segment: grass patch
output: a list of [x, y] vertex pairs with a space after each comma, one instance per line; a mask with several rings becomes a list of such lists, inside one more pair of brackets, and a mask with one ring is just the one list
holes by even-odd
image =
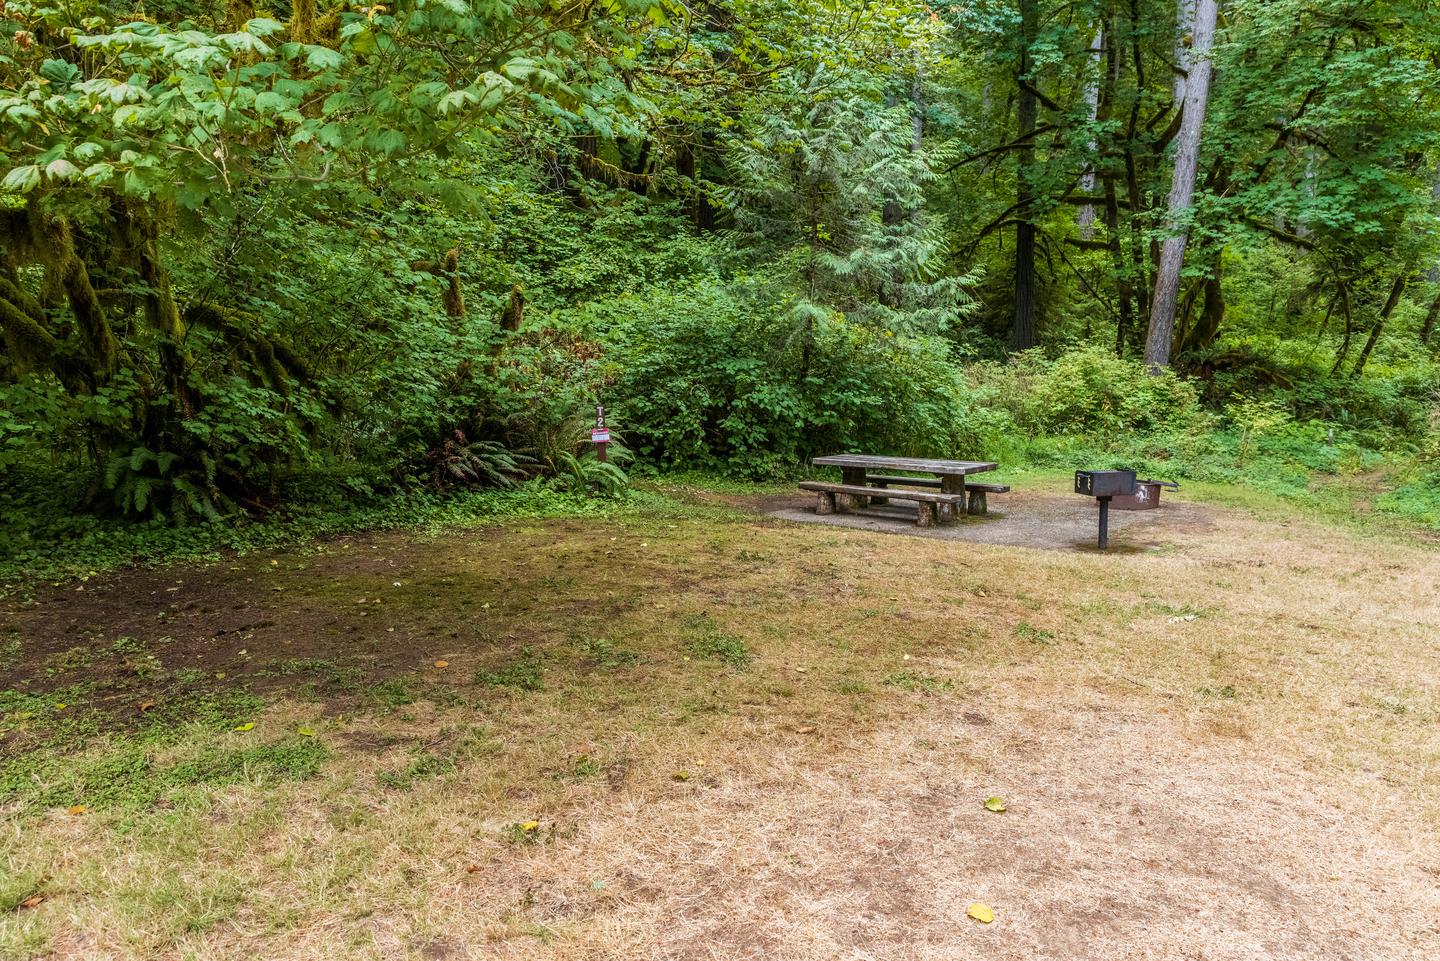
[[723, 631], [712, 619], [702, 616], [693, 616], [686, 619], [686, 627], [693, 635], [685, 646], [691, 656], [724, 664], [736, 670], [746, 670], [753, 659], [753, 655], [743, 640], [736, 635]]
[[528, 692], [537, 692], [544, 689], [543, 668], [540, 657], [526, 647], [515, 660], [496, 670], [478, 670], [475, 675], [475, 682], [488, 687], [513, 689]]
[[6, 670], [18, 664], [21, 658], [23, 647], [19, 636], [11, 636], [0, 639], [0, 670]]
[[1052, 632], [1038, 628], [1026, 622], [1020, 622], [1014, 629], [1015, 636], [1041, 645], [1053, 645], [1056, 641], [1056, 637]]
[[1205, 686], [1197, 689], [1197, 693], [1202, 697], [1221, 700], [1233, 700], [1237, 699], [1238, 695], [1237, 689], [1232, 685], [1227, 684], [1220, 686]]
[[10, 913], [18, 910], [25, 900], [44, 891], [44, 877], [38, 870], [0, 871], [0, 914]]
[[391, 710], [414, 703], [417, 698], [408, 681], [402, 678], [392, 678], [380, 682], [365, 689], [363, 693], [364, 700], [374, 709]]
[[416, 783], [450, 773], [456, 769], [456, 759], [454, 755], [443, 755], [421, 748], [416, 750], [407, 766], [399, 771], [379, 770], [376, 774], [377, 782], [387, 788], [404, 791], [410, 790]]
[[322, 658], [287, 658], [274, 661], [257, 673], [262, 676], [298, 677], [313, 676], [320, 683], [343, 692], [354, 692], [359, 690], [365, 677], [364, 671], [358, 667], [337, 665], [334, 661]]
[[247, 690], [240, 688], [215, 691], [194, 691], [163, 699], [143, 714], [140, 729], [144, 737], [159, 740], [170, 740], [182, 733], [186, 725], [193, 725], [217, 732], [227, 731], [240, 724], [252, 721], [264, 706], [263, 700]]
[[952, 692], [955, 687], [954, 683], [950, 678], [939, 677], [919, 672], [907, 670], [893, 673], [884, 678], [883, 683], [906, 691], [928, 693]]
[[82, 804], [89, 808], [137, 808], [149, 805], [171, 793], [191, 788], [210, 788], [237, 783], [261, 785], [275, 781], [304, 779], [313, 776], [329, 755], [327, 749], [313, 738], [241, 747], [219, 740], [195, 746], [191, 756], [172, 760], [153, 743], [140, 738], [120, 736], [78, 754], [62, 755], [49, 751], [35, 751], [0, 762], [0, 803], [18, 803], [33, 810]]
[[639, 654], [605, 638], [582, 638], [575, 642], [580, 653], [591, 660], [596, 668], [612, 669], [634, 665], [639, 659]]

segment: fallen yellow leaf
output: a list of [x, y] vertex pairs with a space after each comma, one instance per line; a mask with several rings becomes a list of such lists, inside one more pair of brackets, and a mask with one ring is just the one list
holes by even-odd
[[297, 732], [302, 736], [313, 737], [317, 734], [312, 728], [306, 727], [300, 727]]
[[448, 660], [436, 660], [434, 663], [434, 667], [442, 669], [448, 667], [449, 663]]
[[253, 729], [255, 725], [253, 722], [246, 722], [233, 728], [234, 731], [239, 732], [247, 732]]
[[966, 911], [967, 916], [982, 923], [988, 924], [993, 922], [995, 917], [993, 910], [988, 906], [979, 902], [971, 903]]
[[527, 832], [535, 832], [541, 824], [537, 821], [532, 820], [524, 822], [520, 825], [522, 831]]
[[985, 799], [984, 806], [986, 810], [996, 813], [1004, 813], [1007, 809], [1006, 805], [1002, 798], [995, 796]]
[[87, 809], [85, 805], [81, 804], [75, 804], [68, 809], [68, 813], [73, 816], [83, 814]]

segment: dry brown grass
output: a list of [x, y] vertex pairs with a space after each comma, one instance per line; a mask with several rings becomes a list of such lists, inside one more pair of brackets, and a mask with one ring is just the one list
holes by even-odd
[[[335, 755], [311, 780], [216, 788], [170, 811], [16, 812], [6, 821], [0, 869], [44, 878], [45, 903], [0, 917], [0, 943], [17, 955], [49, 958], [524, 959], [1419, 959], [1440, 957], [1440, 563], [1434, 548], [1323, 528], [1294, 517], [1269, 521], [1217, 510], [1204, 529], [1170, 532], [1163, 550], [1112, 557], [991, 547], [759, 522], [540, 523], [428, 542], [380, 538], [376, 570], [337, 582], [355, 567], [338, 549], [291, 576], [296, 611], [338, 610], [393, 576], [414, 589], [375, 621], [409, 633], [410, 677], [438, 685], [428, 698], [388, 711], [338, 709], [276, 691], [254, 734], [312, 724]], [[524, 646], [544, 664], [544, 690], [529, 692], [470, 683], [470, 672], [504, 669]], [[419, 746], [455, 758], [455, 769], [387, 788], [375, 772], [404, 770]], [[700, 635], [743, 639], [756, 660], [742, 672], [696, 654]], [[582, 642], [602, 638], [639, 655], [637, 664], [599, 664]], [[285, 620], [248, 637], [252, 654], [285, 650]], [[964, 917], [972, 900], [995, 907], [992, 926]], [[1004, 815], [982, 809], [988, 795], [1007, 799]], [[240, 573], [261, 578], [264, 559]]]

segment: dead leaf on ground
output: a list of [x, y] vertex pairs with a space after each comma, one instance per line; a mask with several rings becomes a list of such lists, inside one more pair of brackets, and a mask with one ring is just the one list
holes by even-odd
[[987, 798], [984, 802], [984, 806], [986, 810], [996, 813], [1004, 813], [1007, 809], [1006, 805], [1002, 798], [995, 796]]
[[253, 729], [255, 726], [254, 722], [247, 722], [236, 726], [232, 729], [237, 732], [247, 732]]
[[37, 894], [26, 898], [19, 903], [18, 907], [21, 909], [32, 909], [39, 906], [46, 900], [46, 896], [41, 894]]
[[152, 700], [143, 702], [138, 705], [139, 712], [143, 713], [155, 707], [156, 706], [156, 702]]
[[988, 906], [979, 902], [975, 902], [968, 907], [966, 912], [967, 916], [982, 923], [987, 924], [992, 923], [995, 918], [993, 910]]
[[449, 661], [441, 659], [434, 661], [434, 667], [442, 669], [449, 666]]
[[84, 804], [74, 804], [68, 808], [68, 813], [73, 816], [77, 816], [86, 812], [87, 808]]
[[814, 733], [818, 729], [812, 725], [805, 725], [796, 728], [796, 733], [801, 734], [809, 734]]

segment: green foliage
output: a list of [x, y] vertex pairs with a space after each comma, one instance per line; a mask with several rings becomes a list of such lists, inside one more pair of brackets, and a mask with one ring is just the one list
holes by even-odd
[[437, 447], [427, 452], [426, 458], [430, 471], [430, 486], [439, 491], [462, 487], [492, 487], [509, 488], [525, 477], [525, 463], [530, 459], [513, 454], [498, 443], [490, 441], [471, 441], [457, 428]]
[[[1395, 476], [1382, 509], [1434, 523], [1437, 309], [1435, 172], [1440, 166], [1435, 18], [1415, 0], [1237, 0], [1225, 8], [1180, 301], [1174, 371], [1152, 377], [1137, 364], [1170, 165], [1177, 5], [964, 4], [715, 3], [699, 13], [669, 2], [622, 0], [576, 10], [539, 2], [360, 9], [290, 5], [287, 22], [240, 7], [61, 7], [24, 0], [6, 6], [0, 93], [0, 443], [0, 573], [53, 572], [286, 543], [359, 527], [624, 511], [648, 497], [630, 490], [630, 475], [689, 470], [747, 478], [790, 477], [833, 450], [996, 459], [1023, 468], [1125, 463], [1164, 476], [1259, 485], [1293, 497], [1374, 470]], [[1008, 359], [1020, 225], [1035, 227], [1040, 349]], [[611, 463], [599, 465], [586, 435], [598, 402], [611, 412]], [[1022, 138], [1013, 104], [1034, 93], [1041, 132]]]
[[751, 476], [792, 474], [803, 458], [853, 444], [879, 451], [940, 455], [962, 452], [975, 434], [966, 420], [965, 388], [943, 339], [897, 336], [881, 328], [840, 320], [817, 330], [808, 375], [801, 376], [802, 348], [793, 342], [783, 306], [764, 300], [770, 290], [762, 281], [729, 285], [705, 285], [691, 290], [658, 292], [642, 301], [624, 300], [591, 308], [577, 320], [593, 327], [604, 325], [611, 346], [606, 359], [619, 369], [614, 385], [606, 389], [609, 407], [641, 459], [665, 468], [692, 467]]
[[1151, 377], [1140, 362], [1120, 359], [1098, 347], [1068, 351], [1053, 359], [1036, 350], [1020, 355], [1002, 367], [980, 367], [981, 383], [990, 388], [988, 395], [1009, 412], [1017, 426], [1034, 434], [1077, 435], [1109, 435], [1167, 429], [1180, 431], [1205, 424], [1194, 385], [1168, 372]]

